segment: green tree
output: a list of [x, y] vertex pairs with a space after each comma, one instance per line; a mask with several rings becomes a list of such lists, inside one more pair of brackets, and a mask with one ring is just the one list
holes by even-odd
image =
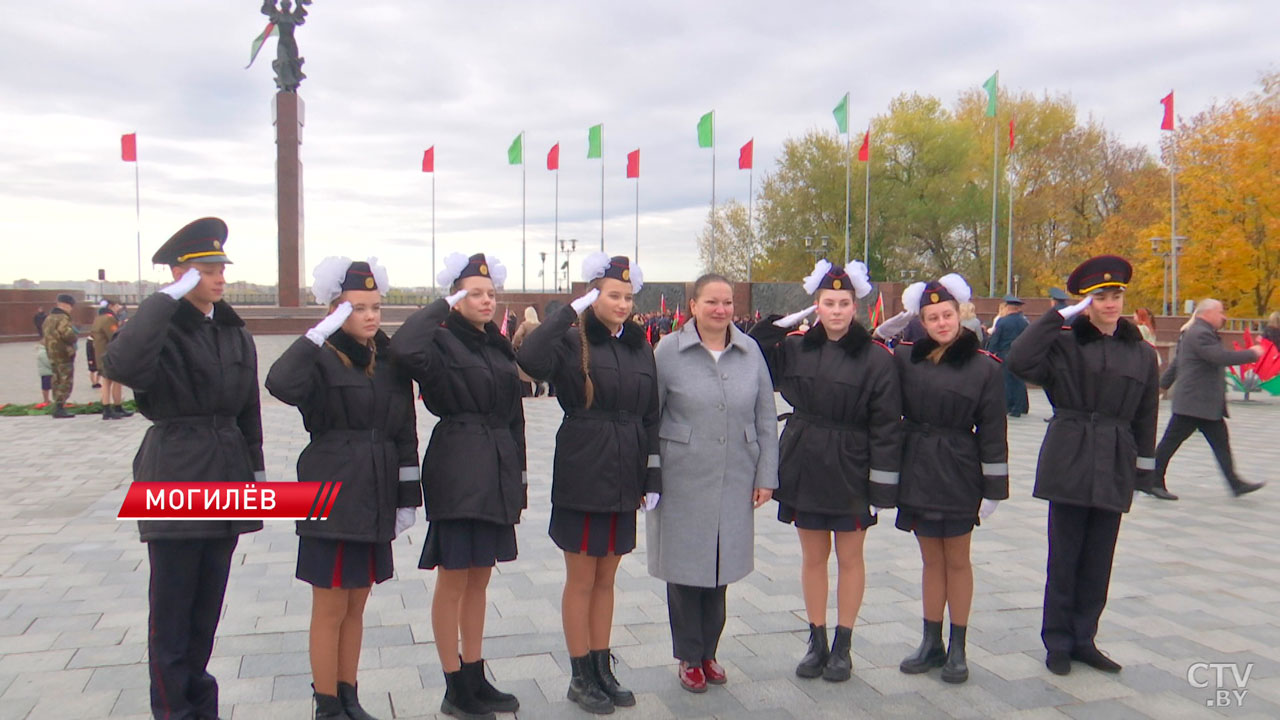
[[[697, 239], [699, 260], [704, 272], [716, 272], [736, 281], [745, 281], [748, 275], [747, 266], [749, 258], [758, 254], [758, 249], [753, 252], [753, 234], [746, 207], [736, 200], [731, 200], [715, 208], [714, 216], [709, 210], [707, 224]], [[711, 228], [714, 223], [715, 256], [713, 264], [711, 257]]]

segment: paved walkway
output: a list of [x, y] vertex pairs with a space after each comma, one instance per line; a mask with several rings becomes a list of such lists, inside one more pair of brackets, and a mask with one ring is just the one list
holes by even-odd
[[[1280, 717], [1280, 483], [1240, 500], [1230, 497], [1203, 440], [1194, 437], [1175, 460], [1169, 484], [1183, 499], [1172, 504], [1141, 497], [1124, 523], [1099, 644], [1127, 667], [1119, 676], [1105, 675], [1080, 666], [1067, 678], [1046, 672], [1038, 632], [1045, 557], [1045, 504], [1029, 496], [1036, 456], [1043, 430], [1044, 396], [1032, 393], [1032, 416], [1010, 422], [1013, 497], [975, 534], [976, 597], [969, 638], [971, 681], [950, 687], [937, 677], [901, 675], [896, 663], [913, 649], [919, 635], [919, 560], [915, 542], [886, 519], [867, 538], [867, 591], [853, 641], [855, 676], [843, 685], [801, 680], [792, 674], [807, 635], [798, 580], [799, 549], [792, 529], [775, 521], [773, 504], [758, 512], [757, 571], [729, 591], [730, 616], [719, 656], [730, 674], [729, 684], [699, 696], [684, 693], [675, 681], [662, 584], [645, 573], [644, 538], [619, 573], [614, 639], [619, 677], [639, 694], [638, 707], [618, 710], [618, 718], [1085, 718]], [[147, 423], [140, 418], [108, 423], [91, 416], [65, 421], [1, 417], [4, 507], [0, 507], [0, 718], [146, 718], [148, 709], [145, 651], [147, 563], [133, 523], [114, 520], [128, 483], [131, 459]], [[211, 669], [221, 682], [224, 718], [310, 718], [308, 643], [309, 590], [293, 577], [296, 543], [292, 523], [278, 522], [240, 541]], [[519, 529], [520, 558], [495, 572], [490, 592], [486, 652], [498, 685], [519, 695], [523, 718], [586, 718], [564, 699], [569, 667], [559, 624], [562, 557], [546, 535], [552, 447], [560, 413], [553, 400], [527, 400], [531, 504]], [[422, 521], [394, 544], [398, 575], [375, 589], [368, 607], [359, 685], [367, 706], [380, 718], [434, 718], [444, 690], [428, 617], [433, 575], [415, 568], [426, 530]], [[1234, 449], [1247, 479], [1277, 479], [1280, 400], [1232, 404]], [[306, 439], [297, 412], [263, 395], [269, 479], [289, 480]], [[1217, 686], [1212, 669], [1195, 670], [1196, 688], [1187, 678], [1195, 663], [1254, 663], [1242, 706], [1210, 710]], [[0, 346], [0, 401], [29, 386], [27, 346]], [[259, 338], [264, 368], [291, 339]], [[419, 432], [424, 445], [434, 419], [421, 412]], [[1228, 668], [1223, 688], [1237, 688]]]

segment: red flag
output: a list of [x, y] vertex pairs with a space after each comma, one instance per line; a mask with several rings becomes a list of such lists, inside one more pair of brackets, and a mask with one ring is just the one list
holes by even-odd
[[559, 158], [560, 146], [557, 142], [548, 152], [546, 165], [548, 170], [559, 170]]
[[136, 133], [122, 135], [121, 140], [121, 152], [122, 160], [126, 162], [137, 162], [136, 141]]
[[638, 178], [640, 170], [639, 166], [640, 162], [640, 150], [637, 149], [627, 154], [626, 178]]
[[739, 169], [753, 169], [753, 139], [751, 139], [741, 148], [738, 163]]
[[862, 144], [858, 152], [858, 160], [861, 162], [869, 162], [869, 131], [868, 129], [864, 135], [864, 138]]
[[665, 296], [665, 294], [660, 294], [660, 305], [661, 313], [665, 315], [667, 312], [667, 306]]
[[1174, 95], [1172, 90], [1167, 96], [1159, 101], [1164, 107], [1164, 112], [1160, 130], [1174, 130]]
[[1015, 145], [1015, 121], [1013, 117], [1011, 117], [1009, 123], [1009, 150], [1012, 151]]
[[434, 173], [434, 146], [433, 146], [424, 151], [422, 166], [422, 171], [425, 173]]

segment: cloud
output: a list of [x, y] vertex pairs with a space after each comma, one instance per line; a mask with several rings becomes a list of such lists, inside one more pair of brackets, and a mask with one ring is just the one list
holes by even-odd
[[[1128, 142], [1156, 146], [1161, 96], [1174, 87], [1184, 116], [1219, 98], [1247, 93], [1273, 61], [1271, 30], [1278, 15], [1274, 2], [1046, 2], [980, 6], [935, 0], [919, 3], [692, 3], [663, 0], [646, 3], [410, 3], [370, 0], [359, 3], [316, 3], [296, 37], [306, 64], [303, 160], [308, 262], [328, 254], [383, 256], [398, 284], [430, 284], [431, 188], [435, 181], [437, 259], [452, 250], [486, 249], [507, 259], [517, 283], [523, 234], [529, 284], [536, 287], [541, 251], [553, 262], [556, 214], [561, 238], [578, 238], [580, 250], [597, 248], [601, 232], [601, 170], [604, 174], [604, 233], [609, 251], [634, 252], [637, 185], [624, 177], [625, 153], [641, 148], [639, 236], [646, 275], [653, 280], [690, 279], [696, 271], [695, 238], [711, 200], [711, 151], [696, 147], [694, 126], [702, 112], [717, 110], [716, 199], [747, 198], [747, 173], [736, 170], [737, 148], [755, 137], [757, 188], [784, 140], [813, 128], [834, 131], [830, 109], [851, 90], [850, 125], [860, 128], [901, 92], [916, 91], [951, 101], [998, 69], [1007, 88], [1071, 94], [1083, 116], [1094, 115]], [[0, 31], [0, 62], [12, 69], [0, 84], [0, 163], [5, 177], [0, 200], [0, 264], [14, 277], [78, 279], [105, 265], [112, 277], [136, 274], [132, 165], [119, 161], [118, 135], [139, 132], [142, 256], [195, 216], [221, 213], [231, 225], [236, 278], [272, 283], [276, 270], [271, 40], [252, 69], [245, 71], [250, 42], [266, 23], [255, 2], [184, 3], [138, 0], [125, 4], [65, 0], [12, 6]], [[604, 161], [585, 158], [587, 127], [604, 122]], [[527, 167], [508, 166], [505, 149], [523, 129]], [[562, 145], [557, 214], [556, 174], [544, 170], [545, 153], [557, 140]], [[434, 144], [437, 155], [435, 178], [420, 172], [421, 151]]]

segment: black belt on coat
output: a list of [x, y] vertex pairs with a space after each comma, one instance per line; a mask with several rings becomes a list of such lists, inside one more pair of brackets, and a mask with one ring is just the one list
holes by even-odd
[[236, 418], [232, 416], [220, 415], [199, 415], [197, 416], [182, 416], [154, 419], [153, 423], [158, 426], [180, 425], [184, 426], [220, 428], [225, 427], [238, 429]]
[[619, 409], [614, 410], [579, 408], [566, 413], [566, 417], [592, 419], [625, 424], [637, 423], [642, 420], [641, 416], [633, 412]]
[[1055, 408], [1054, 417], [1087, 421], [1093, 423], [1099, 423], [1109, 425], [1128, 425], [1133, 421], [1103, 413], [1061, 408]]
[[367, 439], [375, 443], [388, 442], [394, 442], [394, 440], [386, 435], [381, 429], [375, 428], [369, 429], [332, 429], [321, 432], [315, 436], [317, 440], [330, 437], [339, 438], [347, 438], [360, 440]]
[[952, 427], [920, 422], [904, 418], [904, 424], [907, 430], [913, 432], [917, 432], [926, 435], [934, 433], [950, 435], [972, 437], [973, 433], [972, 427], [968, 428], [964, 428]]
[[440, 422], [446, 422], [483, 425], [493, 429], [504, 429], [509, 428], [509, 421], [494, 414], [476, 413], [456, 413], [441, 417]]
[[785, 413], [778, 416], [778, 420], [781, 421], [791, 418], [802, 420], [809, 424], [829, 430], [844, 431], [850, 431], [863, 430], [867, 429], [864, 424], [843, 422], [836, 421], [813, 414], [797, 411], [790, 413]]

